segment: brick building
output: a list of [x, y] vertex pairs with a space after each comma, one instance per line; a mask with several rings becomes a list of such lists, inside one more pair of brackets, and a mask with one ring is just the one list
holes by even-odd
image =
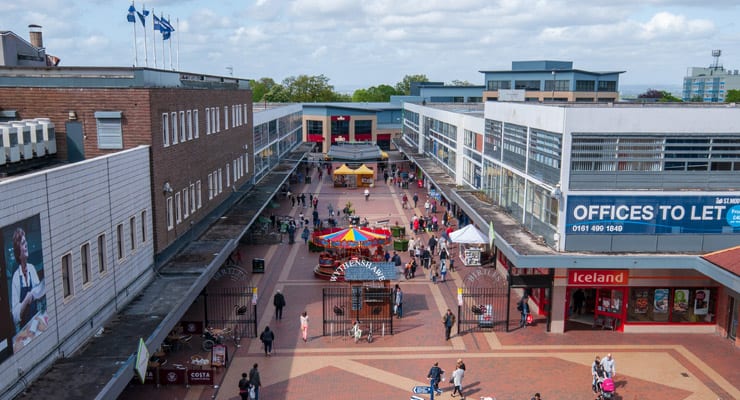
[[145, 68], [68, 67], [64, 68], [0, 67], [0, 110], [19, 119], [49, 117], [56, 127], [57, 157], [64, 162], [74, 162], [144, 145], [151, 145], [151, 198], [153, 210], [154, 247], [159, 259], [166, 257], [165, 251], [174, 252], [178, 246], [171, 246], [238, 189], [251, 180], [253, 160], [248, 156], [252, 143], [252, 100], [248, 80]]

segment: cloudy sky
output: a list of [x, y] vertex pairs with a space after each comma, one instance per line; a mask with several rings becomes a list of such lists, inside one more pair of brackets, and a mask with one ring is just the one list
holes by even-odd
[[[247, 0], [152, 0], [145, 2], [146, 8], [167, 16], [176, 29], [172, 42], [173, 65], [177, 68], [179, 46], [179, 70], [199, 73], [236, 76], [246, 78], [270, 77], [279, 82], [287, 76], [324, 74], [339, 91], [400, 81], [406, 74], [424, 74], [434, 81], [464, 80], [483, 85], [481, 70], [509, 69], [512, 60], [556, 59], [573, 61], [576, 68], [598, 71], [623, 70], [622, 85], [680, 85], [688, 67], [711, 65], [713, 48], [724, 51], [720, 61], [726, 68], [740, 69], [740, 0], [714, 0], [708, 3], [694, 0]], [[129, 1], [109, 0], [36, 0], [32, 2], [8, 1], [0, 2], [0, 30], [10, 30], [28, 39], [28, 24], [42, 24], [46, 51], [61, 58], [63, 66], [129, 66], [134, 64], [133, 24], [126, 21]], [[157, 49], [157, 66], [162, 68], [162, 42], [160, 34], [154, 42], [151, 14], [147, 21], [148, 66], [154, 67], [153, 44]], [[137, 19], [138, 65], [145, 66], [144, 32]], [[136, 1], [136, 9], [142, 10], [144, 3]], [[171, 61], [166, 51], [166, 68]]]

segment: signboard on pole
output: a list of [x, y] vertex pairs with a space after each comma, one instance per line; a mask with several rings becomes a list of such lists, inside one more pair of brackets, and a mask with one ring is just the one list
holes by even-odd
[[142, 384], [145, 383], [147, 367], [150, 356], [149, 357], [149, 352], [143, 339], [144, 338], [140, 338], [137, 354], [135, 369], [141, 380]]
[[432, 391], [431, 386], [414, 386], [412, 389], [412, 393], [417, 394], [430, 394]]

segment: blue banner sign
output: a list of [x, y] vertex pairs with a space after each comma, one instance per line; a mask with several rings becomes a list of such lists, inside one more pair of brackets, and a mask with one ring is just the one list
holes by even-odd
[[647, 234], [707, 234], [740, 233], [740, 195], [738, 196], [568, 196], [568, 202], [566, 221], [566, 234]]
[[412, 393], [417, 394], [430, 394], [431, 392], [431, 387], [429, 386], [414, 386], [412, 389]]

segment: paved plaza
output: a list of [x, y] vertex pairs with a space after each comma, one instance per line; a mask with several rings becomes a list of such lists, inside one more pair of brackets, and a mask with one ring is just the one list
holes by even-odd
[[[265, 258], [266, 273], [249, 275], [250, 284], [259, 288], [258, 331], [269, 325], [276, 335], [274, 355], [265, 358], [259, 339], [242, 339], [240, 347], [232, 353], [230, 366], [217, 374], [218, 387], [202, 386], [180, 387], [131, 384], [120, 398], [193, 399], [237, 400], [240, 375], [258, 362], [262, 383], [259, 399], [270, 400], [341, 399], [409, 399], [412, 386], [425, 384], [428, 370], [436, 361], [449, 377], [458, 358], [463, 358], [467, 368], [463, 382], [464, 397], [477, 400], [487, 396], [502, 400], [515, 399], [528, 400], [538, 391], [544, 399], [592, 399], [590, 365], [596, 355], [613, 354], [616, 360], [616, 390], [618, 399], [666, 399], [707, 400], [740, 398], [740, 373], [738, 351], [730, 341], [715, 335], [697, 334], [631, 334], [589, 329], [568, 331], [564, 334], [547, 334], [544, 317], [536, 318], [533, 326], [518, 330], [514, 321], [511, 332], [465, 332], [446, 341], [440, 319], [447, 308], [457, 309], [456, 291], [466, 277], [480, 267], [458, 267], [445, 282], [435, 284], [419, 274], [413, 280], [398, 280], [404, 292], [404, 318], [394, 320], [395, 335], [385, 335], [376, 329], [374, 341], [357, 343], [342, 336], [322, 336], [322, 288], [334, 284], [314, 278], [313, 269], [317, 262], [317, 253], [311, 253], [297, 234], [296, 244], [259, 245], [242, 245], [240, 249], [244, 265], [254, 258]], [[377, 181], [368, 201], [363, 200], [362, 189], [334, 188], [326, 173], [320, 183], [314, 171], [312, 184], [293, 184], [292, 192], [318, 195], [320, 217], [327, 218], [329, 202], [339, 211], [348, 200], [353, 203], [357, 214], [373, 222], [383, 220], [408, 226], [412, 213], [423, 214], [424, 190], [415, 188], [403, 189]], [[282, 321], [275, 321], [272, 297], [279, 288], [285, 295], [287, 303]], [[307, 310], [310, 319], [308, 343], [300, 339], [299, 314]], [[273, 211], [277, 215], [298, 215], [302, 210], [281, 197], [280, 208]], [[414, 210], [402, 209], [401, 195], [419, 193], [421, 200]], [[451, 399], [452, 385], [443, 382], [443, 394], [436, 399]], [[519, 319], [514, 309], [511, 319]]]

